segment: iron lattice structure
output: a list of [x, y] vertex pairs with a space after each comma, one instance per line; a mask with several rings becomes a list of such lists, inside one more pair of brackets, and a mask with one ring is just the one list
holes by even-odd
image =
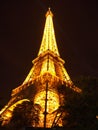
[[37, 58], [32, 61], [33, 63], [33, 65], [29, 73], [23, 83], [18, 87], [12, 90], [11, 97], [11, 98], [7, 105], [0, 111], [0, 115], [1, 115], [3, 121], [2, 124], [3, 125], [11, 118], [13, 110], [17, 105], [18, 104], [20, 104], [25, 101], [31, 101], [35, 104], [39, 104], [41, 107], [40, 113], [39, 116], [39, 123], [37, 127], [44, 127], [49, 128], [53, 126], [53, 122], [55, 125], [55, 123], [61, 126], [63, 125], [61, 115], [62, 117], [62, 112], [60, 113], [55, 113], [56, 109], [57, 111], [59, 107], [63, 105], [63, 103], [64, 95], [59, 93], [58, 88], [58, 87], [63, 85], [64, 89], [63, 89], [64, 91], [65, 87], [69, 87], [75, 91], [80, 92], [82, 91], [79, 88], [75, 87], [66, 70], [64, 67], [64, 60], [60, 58], [60, 56], [57, 45], [55, 35], [53, 23], [53, 14], [50, 9], [49, 9], [46, 14], [46, 19], [43, 36], [40, 48], [38, 54]]

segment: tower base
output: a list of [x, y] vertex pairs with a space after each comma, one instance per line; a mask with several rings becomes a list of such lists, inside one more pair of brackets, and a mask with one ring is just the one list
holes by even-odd
[[42, 128], [38, 127], [40, 128], [31, 127], [27, 127], [23, 130], [64, 130], [64, 128], [63, 127], [59, 127], [47, 128]]

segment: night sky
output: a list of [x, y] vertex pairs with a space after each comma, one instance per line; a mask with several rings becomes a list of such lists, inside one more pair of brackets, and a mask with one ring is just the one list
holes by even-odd
[[77, 77], [84, 76], [98, 77], [98, 20], [98, 7], [95, 0], [18, 0], [0, 0], [0, 97], [2, 97], [1, 103], [5, 104], [10, 99], [11, 90], [18, 86], [23, 82], [32, 66], [32, 61], [37, 55], [40, 46], [44, 28], [45, 22], [45, 14], [50, 6], [52, 11], [54, 15], [53, 19], [56, 37], [57, 43], [61, 58], [65, 60], [65, 67], [71, 78], [73, 79]]

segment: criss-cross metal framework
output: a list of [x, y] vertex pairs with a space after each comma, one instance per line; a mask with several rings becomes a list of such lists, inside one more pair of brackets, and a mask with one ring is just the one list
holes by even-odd
[[64, 60], [60, 58], [60, 56], [57, 45], [55, 35], [53, 23], [53, 14], [49, 7], [49, 9], [46, 14], [46, 21], [43, 34], [41, 45], [39, 50], [37, 58], [33, 60], [33, 65], [29, 73], [23, 83], [18, 87], [12, 90], [11, 98], [7, 105], [0, 111], [0, 114], [3, 120], [2, 126], [3, 125], [7, 123], [6, 120], [8, 121], [11, 118], [13, 110], [16, 106], [24, 101], [33, 101], [34, 104], [39, 104], [41, 108], [39, 115], [39, 122], [38, 127], [42, 127], [49, 128], [55, 126], [55, 125], [62, 126], [62, 118], [63, 112], [59, 109], [63, 104], [64, 95], [59, 93], [58, 88], [58, 86], [64, 86], [63, 92], [66, 89], [64, 88], [69, 87], [75, 91], [80, 92], [82, 91], [74, 85], [69, 76], [64, 66]]

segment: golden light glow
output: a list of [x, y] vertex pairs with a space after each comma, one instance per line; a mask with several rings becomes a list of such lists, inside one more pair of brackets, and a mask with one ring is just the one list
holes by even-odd
[[[54, 76], [54, 75], [61, 79], [62, 80], [64, 80], [66, 82], [70, 80], [71, 80], [66, 70], [63, 65], [64, 64], [64, 60], [61, 59], [60, 56], [57, 45], [55, 37], [53, 22], [53, 15], [50, 9], [49, 9], [46, 14], [46, 20], [43, 36], [41, 44], [38, 55], [38, 57], [34, 60], [33, 61], [34, 66], [33, 66], [28, 75], [23, 83], [24, 85], [26, 82], [33, 81], [35, 79], [37, 79], [39, 75], [40, 77], [45, 74], [44, 73], [48, 72], [52, 75]], [[57, 65], [59, 67], [56, 67], [56, 63]]]
[[[18, 87], [12, 90], [12, 94], [11, 95], [12, 97], [7, 106], [4, 107], [0, 112], [0, 116], [4, 117], [3, 124], [6, 123], [6, 119], [10, 119], [11, 115], [12, 117], [12, 112], [15, 107], [19, 104], [20, 104], [24, 101], [30, 101], [27, 99], [23, 99], [19, 101], [16, 100], [16, 98], [20, 96], [23, 97], [28, 96], [28, 97], [34, 104], [38, 104], [42, 107], [41, 108], [39, 116], [40, 121], [39, 122], [39, 126], [37, 127], [45, 127], [44, 125], [46, 122], [46, 127], [51, 127], [53, 122], [55, 118], [59, 126], [62, 126], [62, 118], [60, 117], [61, 113], [57, 113], [57, 111], [60, 105], [64, 104], [64, 95], [59, 94], [57, 87], [60, 86], [68, 87], [79, 93], [82, 91], [77, 87], [75, 87], [75, 86], [71, 80], [64, 66], [65, 61], [64, 60], [60, 58], [60, 56], [57, 45], [55, 35], [53, 23], [53, 15], [50, 9], [49, 9], [46, 14], [46, 21], [43, 36], [41, 44], [37, 58], [33, 60], [33, 66], [30, 71], [23, 83]], [[30, 90], [33, 90], [32, 86], [33, 88], [34, 86], [34, 92]], [[47, 86], [48, 86], [48, 90], [46, 91]], [[27, 95], [31, 94], [30, 95], [30, 96]], [[26, 93], [24, 92], [27, 91]]]
[[0, 114], [1, 114], [5, 111], [8, 106], [6, 105], [2, 110], [1, 108]]
[[[47, 117], [46, 122], [47, 126], [46, 124], [47, 127], [51, 127], [54, 119], [55, 117], [56, 116], [51, 113], [58, 109], [59, 105], [59, 98], [58, 94], [55, 93], [51, 91], [48, 91], [47, 96]], [[42, 108], [40, 114], [40, 119], [39, 126], [42, 127], [43, 127], [44, 123], [44, 118], [45, 104], [46, 95], [46, 91], [41, 91], [43, 92], [39, 92], [36, 96], [34, 100], [35, 105], [36, 104], [39, 104], [41, 107]]]
[[[25, 101], [31, 101], [27, 99], [23, 99], [16, 102], [16, 103], [9, 107], [7, 105], [6, 108], [8, 107], [7, 111], [4, 113], [3, 117], [5, 120], [9, 120], [12, 116], [12, 113], [15, 107], [19, 104], [23, 103]], [[1, 113], [4, 111], [2, 108]]]
[[10, 111], [14, 111], [12, 110], [19, 104], [21, 104], [25, 101], [31, 101], [27, 99], [23, 99], [18, 101], [9, 108]]
[[50, 59], [48, 58], [46, 59], [45, 59], [42, 65], [41, 71], [40, 74], [42, 75], [47, 72], [51, 73], [52, 75], [56, 75], [55, 70], [54, 62]]
[[56, 75], [55, 69], [54, 62], [53, 60], [49, 59], [49, 68], [48, 73], [49, 71], [52, 75]]
[[12, 117], [12, 113], [8, 111], [6, 114], [6, 117], [5, 118], [7, 119]]
[[48, 50], [50, 50], [59, 56], [59, 52], [57, 47], [55, 35], [54, 30], [52, 16], [53, 16], [51, 11], [49, 10], [46, 15], [46, 20], [44, 32], [41, 45], [38, 55], [38, 56], [42, 53]]
[[[58, 94], [55, 93], [51, 91], [48, 91], [48, 95], [47, 106], [47, 112], [50, 113], [51, 113], [57, 109], [58, 109], [59, 105], [59, 98]], [[40, 92], [36, 95], [36, 96], [34, 100], [35, 105], [36, 104], [39, 104], [41, 106], [43, 113], [45, 110], [45, 104], [46, 92], [44, 91]]]
[[43, 74], [46, 72], [47, 72], [47, 60], [46, 58], [43, 62], [40, 74], [42, 75]]
[[34, 77], [34, 67], [32, 67], [28, 75], [23, 83], [24, 84], [29, 81], [33, 79]]

